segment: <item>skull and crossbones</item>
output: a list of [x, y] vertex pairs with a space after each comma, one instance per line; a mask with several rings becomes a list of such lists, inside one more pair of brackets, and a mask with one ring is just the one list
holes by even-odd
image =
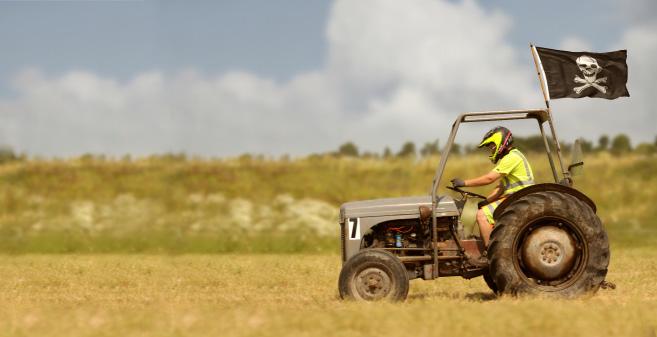
[[607, 87], [600, 84], [607, 82], [607, 77], [596, 78], [597, 76], [602, 69], [594, 58], [586, 55], [582, 55], [575, 60], [580, 70], [584, 76], [583, 78], [576, 75], [574, 79], [575, 83], [579, 83], [584, 85], [573, 88], [574, 92], [579, 95], [583, 90], [587, 88], [592, 87], [604, 94], [607, 92]]

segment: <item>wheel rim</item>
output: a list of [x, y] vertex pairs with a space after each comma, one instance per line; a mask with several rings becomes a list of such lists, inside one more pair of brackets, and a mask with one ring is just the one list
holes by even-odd
[[528, 225], [522, 230], [514, 247], [515, 265], [527, 283], [544, 291], [557, 291], [568, 287], [574, 283], [583, 271], [588, 257], [587, 247], [583, 244], [582, 233], [573, 225], [564, 219], [556, 218], [543, 218]]
[[392, 288], [392, 279], [384, 270], [377, 268], [370, 267], [363, 270], [356, 274], [353, 282], [356, 292], [362, 299], [369, 300], [377, 300], [386, 297], [390, 292]]
[[564, 229], [554, 226], [547, 225], [539, 228], [530, 232], [525, 239], [521, 246], [521, 254], [524, 265], [529, 272], [542, 280], [550, 281], [564, 277], [572, 268], [576, 259], [575, 243], [571, 235]]

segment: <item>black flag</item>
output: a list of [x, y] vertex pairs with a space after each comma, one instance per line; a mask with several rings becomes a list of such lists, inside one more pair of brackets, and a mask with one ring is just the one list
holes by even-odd
[[605, 53], [579, 52], [572, 52], [536, 47], [537, 52], [543, 67], [547, 82], [550, 98], [561, 98], [568, 97], [572, 98], [591, 97], [613, 99], [620, 97], [628, 97], [629, 93], [626, 87], [628, 72], [626, 61], [627, 50], [621, 50]]

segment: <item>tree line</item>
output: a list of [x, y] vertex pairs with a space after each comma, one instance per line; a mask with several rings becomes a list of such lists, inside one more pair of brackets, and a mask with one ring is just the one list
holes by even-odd
[[[438, 140], [431, 142], [427, 142], [418, 147], [413, 141], [406, 141], [397, 151], [393, 151], [390, 147], [386, 146], [381, 153], [366, 151], [361, 152], [356, 144], [352, 142], [347, 142], [342, 144], [333, 155], [345, 157], [372, 157], [376, 158], [407, 157], [420, 156], [425, 157], [440, 154], [442, 150]], [[629, 137], [625, 134], [620, 133], [612, 137], [605, 135], [600, 136], [596, 142], [580, 138], [580, 142], [582, 149], [585, 153], [600, 152], [608, 152], [618, 155], [632, 152], [649, 155], [657, 153], [657, 136], [652, 144], [644, 142], [637, 145], [633, 146]], [[514, 136], [514, 146], [524, 152], [545, 152], [545, 147], [542, 136], [538, 135], [533, 135], [525, 137]], [[480, 151], [475, 145], [471, 144], [462, 145], [458, 143], [454, 143], [451, 152], [453, 154], [468, 154]], [[568, 152], [572, 148], [572, 144], [568, 143], [560, 142], [562, 150]], [[550, 145], [553, 150], [553, 140], [549, 138]]]
[[[404, 142], [398, 150], [394, 150], [387, 146], [380, 152], [360, 151], [357, 145], [350, 141], [341, 144], [336, 151], [311, 154], [310, 157], [320, 157], [328, 155], [338, 157], [385, 158], [427, 157], [440, 154], [442, 150], [439, 140], [418, 145], [411, 141]], [[616, 155], [621, 155], [627, 153], [635, 153], [647, 155], [657, 154], [657, 136], [652, 144], [643, 142], [633, 146], [629, 137], [622, 133], [611, 137], [604, 135], [600, 136], [596, 142], [580, 138], [582, 149], [585, 153], [602, 152], [609, 152]], [[544, 152], [545, 150], [543, 138], [539, 135], [524, 137], [514, 136], [514, 146], [525, 152]], [[8, 162], [28, 160], [28, 156], [24, 154], [17, 154], [10, 146], [0, 145], [0, 164]], [[482, 151], [472, 144], [463, 145], [455, 142], [450, 153], [459, 155], [463, 154], [478, 153]], [[189, 159], [185, 153], [167, 153], [165, 154], [155, 154], [148, 157], [171, 161], [185, 161]], [[101, 154], [85, 154], [77, 158], [84, 160], [107, 160], [106, 156]], [[245, 153], [239, 157], [246, 160], [251, 159], [265, 158], [265, 156]], [[570, 151], [572, 144], [561, 142], [561, 149], [566, 152]], [[131, 161], [132, 157], [125, 154], [120, 160]], [[283, 155], [280, 160], [290, 160], [290, 155]], [[553, 151], [553, 141], [549, 139], [550, 145]]]

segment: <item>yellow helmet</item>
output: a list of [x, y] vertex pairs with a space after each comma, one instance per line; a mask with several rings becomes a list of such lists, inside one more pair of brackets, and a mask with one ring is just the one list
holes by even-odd
[[490, 144], [494, 144], [496, 146], [491, 149], [491, 155], [490, 153], [489, 158], [494, 164], [507, 153], [511, 148], [513, 141], [512, 134], [510, 130], [506, 128], [501, 126], [497, 126], [486, 133], [478, 147], [481, 148]]

